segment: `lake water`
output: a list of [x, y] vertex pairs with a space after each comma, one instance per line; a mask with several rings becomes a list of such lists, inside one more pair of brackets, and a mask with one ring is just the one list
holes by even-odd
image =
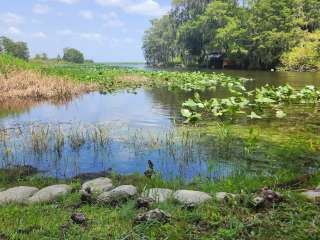
[[[208, 177], [218, 179], [243, 172], [252, 173], [263, 170], [282, 167], [286, 164], [281, 162], [271, 164], [261, 155], [257, 155], [254, 160], [248, 158], [244, 150], [245, 143], [236, 138], [227, 143], [220, 137], [182, 128], [176, 127], [176, 123], [181, 122], [180, 109], [181, 103], [191, 95], [181, 92], [172, 93], [163, 88], [159, 89], [139, 89], [134, 92], [120, 92], [113, 94], [101, 94], [97, 92], [84, 95], [64, 104], [57, 105], [50, 103], [44, 103], [16, 110], [0, 109], [0, 127], [3, 133], [0, 137], [0, 156], [3, 165], [28, 164], [34, 166], [48, 175], [59, 177], [71, 177], [80, 173], [89, 172], [99, 172], [110, 168], [121, 174], [141, 173], [145, 171], [149, 158], [153, 161], [156, 169], [166, 178], [179, 177], [191, 179], [197, 176]], [[231, 75], [258, 79], [250, 83], [252, 87], [267, 83], [277, 85], [287, 83], [299, 87], [309, 84], [319, 85], [320, 77], [319, 73], [283, 73], [261, 72], [227, 71]], [[292, 125], [298, 119], [294, 117], [288, 119], [286, 124]], [[58, 147], [56, 143], [60, 139], [63, 134], [63, 147]], [[268, 122], [261, 123], [269, 126], [274, 123]], [[313, 124], [317, 122], [312, 117]], [[48, 145], [41, 145], [46, 141]], [[146, 68], [140, 65], [135, 67]]]

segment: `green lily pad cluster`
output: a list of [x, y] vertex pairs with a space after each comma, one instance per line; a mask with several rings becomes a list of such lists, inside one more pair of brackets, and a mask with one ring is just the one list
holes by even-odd
[[145, 72], [144, 74], [152, 79], [156, 79], [165, 80], [166, 84], [169, 88], [171, 90], [179, 89], [185, 91], [197, 91], [216, 90], [217, 86], [227, 87], [230, 91], [234, 92], [241, 91], [245, 91], [244, 83], [249, 79], [241, 78], [236, 78], [222, 74], [215, 73], [193, 72], [180, 72], [158, 71], [153, 72]]
[[[291, 85], [286, 85], [277, 87], [268, 85], [263, 86], [252, 91], [235, 91], [231, 88], [233, 95], [236, 95], [226, 98], [221, 98], [201, 99], [200, 95], [196, 93], [193, 98], [188, 100], [182, 104], [181, 114], [185, 117], [187, 122], [194, 123], [204, 118], [221, 117], [226, 117], [233, 118], [240, 115], [244, 115], [250, 119], [262, 119], [266, 116], [266, 112], [274, 112], [275, 117], [280, 119], [286, 117], [287, 113], [284, 112], [283, 107], [289, 104], [315, 104], [320, 102], [320, 91], [314, 86], [309, 85], [299, 90], [294, 89]], [[245, 89], [244, 85], [241, 89]]]

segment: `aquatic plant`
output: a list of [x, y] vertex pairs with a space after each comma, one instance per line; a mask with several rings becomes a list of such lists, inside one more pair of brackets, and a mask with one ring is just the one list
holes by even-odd
[[70, 135], [68, 136], [70, 143], [70, 145], [73, 150], [77, 152], [79, 152], [80, 149], [86, 142], [85, 134], [81, 131], [77, 129], [72, 129]]
[[217, 98], [201, 99], [199, 94], [195, 92], [193, 100], [192, 98], [182, 104], [181, 114], [188, 120], [186, 121], [194, 123], [204, 117], [228, 117], [231, 119], [238, 115], [244, 115], [251, 119], [262, 119], [266, 117], [266, 113], [274, 112], [274, 116], [280, 119], [286, 117], [287, 115], [282, 108], [286, 105], [291, 104], [315, 104], [320, 102], [320, 91], [314, 86], [306, 86], [299, 90], [295, 89], [289, 85], [286, 85], [277, 87], [266, 85], [251, 92], [242, 92], [242, 95], [233, 96], [222, 99]]
[[38, 127], [32, 126], [30, 129], [31, 140], [32, 146], [33, 153], [40, 154], [48, 150], [49, 140], [49, 126], [42, 126], [42, 125]]

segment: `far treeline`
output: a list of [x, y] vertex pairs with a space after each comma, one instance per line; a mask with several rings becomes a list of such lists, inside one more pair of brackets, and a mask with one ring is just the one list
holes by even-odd
[[[5, 53], [24, 60], [29, 60], [30, 56], [29, 50], [26, 42], [16, 42], [8, 38], [3, 36], [4, 37], [0, 37], [0, 53]], [[34, 56], [33, 60], [42, 61], [62, 61], [74, 63], [76, 63], [93, 62], [90, 60], [85, 60], [83, 53], [76, 49], [72, 48], [64, 48], [63, 51], [63, 55], [62, 59], [58, 54], [57, 58], [51, 59], [49, 59], [46, 53], [41, 53]]]
[[168, 14], [159, 19], [152, 21], [152, 27], [145, 33], [143, 46], [145, 58], [150, 65], [185, 65], [207, 66], [213, 58], [219, 56], [232, 67], [243, 69], [260, 69], [267, 70], [277, 68], [284, 70], [301, 71], [320, 71], [320, 0], [245, 0], [241, 1], [231, 0], [220, 1], [216, 0], [173, 0], [172, 8]]

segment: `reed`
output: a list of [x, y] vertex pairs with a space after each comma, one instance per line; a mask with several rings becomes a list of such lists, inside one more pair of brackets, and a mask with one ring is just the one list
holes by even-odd
[[57, 101], [63, 101], [70, 100], [73, 96], [77, 96], [84, 93], [97, 89], [96, 84], [86, 84], [68, 80], [57, 77], [54, 77], [41, 74], [38, 72], [27, 70], [11, 71], [5, 75], [0, 73], [0, 103], [4, 103], [9, 101], [25, 100], [42, 101], [46, 100]]

